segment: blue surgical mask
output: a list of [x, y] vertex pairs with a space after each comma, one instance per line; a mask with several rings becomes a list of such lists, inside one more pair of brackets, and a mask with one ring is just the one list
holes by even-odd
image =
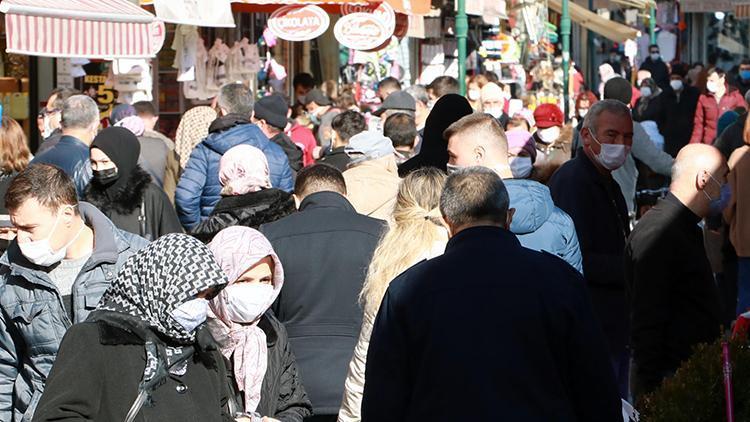
[[712, 176], [710, 176], [711, 180], [720, 186], [720, 194], [718, 198], [711, 198], [704, 190], [703, 193], [710, 200], [709, 207], [709, 216], [717, 216], [721, 215], [728, 205], [731, 199], [731, 187], [727, 184], [721, 184]]
[[740, 76], [743, 81], [747, 81], [750, 80], [750, 70], [741, 70], [740, 72]]

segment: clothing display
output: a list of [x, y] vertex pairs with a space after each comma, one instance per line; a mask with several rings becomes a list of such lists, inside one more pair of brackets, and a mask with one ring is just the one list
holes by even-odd
[[153, 97], [152, 93], [153, 85], [152, 72], [150, 60], [144, 59], [118, 59], [112, 61], [109, 71], [107, 84], [113, 87], [118, 92], [117, 103], [131, 104], [140, 101], [152, 101]]
[[421, 47], [422, 69], [419, 83], [424, 84], [428, 84], [437, 77], [445, 74], [445, 58], [444, 47], [442, 43], [437, 44], [423, 44]]

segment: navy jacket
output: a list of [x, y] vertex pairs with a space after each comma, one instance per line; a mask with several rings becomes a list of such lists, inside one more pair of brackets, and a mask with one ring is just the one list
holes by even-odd
[[602, 334], [594, 319], [583, 279], [575, 269], [553, 255], [524, 248], [512, 233], [496, 227], [475, 227], [460, 232], [449, 241], [444, 255], [416, 265], [395, 279], [390, 285], [378, 313], [369, 345], [362, 411], [362, 422], [399, 421], [586, 421], [609, 422], [622, 421], [620, 400]]
[[54, 165], [62, 169], [68, 176], [72, 178], [75, 184], [77, 193], [79, 198], [83, 197], [84, 192], [92, 177], [92, 172], [90, 164], [90, 154], [89, 147], [84, 143], [75, 137], [64, 135], [60, 139], [55, 145], [35, 157], [30, 164], [49, 164]]
[[549, 186], [554, 203], [568, 214], [574, 221], [583, 260], [583, 272], [588, 286], [595, 312], [607, 338], [611, 352], [619, 355], [628, 345], [629, 330], [624, 271], [624, 252], [625, 242], [629, 232], [629, 224], [627, 207], [619, 185], [611, 176], [599, 173], [595, 166], [581, 149], [574, 159], [567, 162], [550, 178]]
[[220, 199], [221, 186], [219, 178], [219, 165], [221, 157], [232, 147], [244, 144], [256, 147], [263, 151], [267, 159], [270, 172], [272, 187], [289, 192], [293, 190], [293, 181], [292, 172], [286, 154], [280, 146], [272, 142], [262, 133], [258, 127], [237, 116], [230, 115], [219, 118], [211, 125], [208, 137], [196, 146], [191, 155], [177, 186], [175, 197], [175, 203], [181, 223], [189, 230], [208, 217], [216, 204]]
[[350, 203], [342, 195], [332, 192], [318, 192], [305, 198], [300, 205], [300, 211], [270, 224], [263, 225], [260, 229], [272, 244], [284, 267], [285, 278], [284, 287], [272, 309], [287, 329], [290, 343], [304, 384], [316, 415], [333, 415], [338, 414], [349, 364], [358, 338], [363, 313], [357, 302], [370, 261], [384, 226], [382, 221], [358, 214]]

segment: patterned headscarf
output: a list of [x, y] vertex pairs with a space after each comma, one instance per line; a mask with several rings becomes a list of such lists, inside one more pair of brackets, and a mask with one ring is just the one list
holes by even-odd
[[168, 234], [158, 239], [128, 259], [121, 269], [117, 278], [107, 290], [101, 299], [99, 309], [124, 313], [141, 319], [158, 332], [181, 344], [191, 344], [195, 342], [195, 334], [187, 331], [170, 315], [175, 308], [185, 302], [192, 299], [199, 293], [211, 288], [228, 284], [226, 276], [215, 260], [210, 250], [198, 240], [185, 234]]
[[175, 151], [179, 154], [181, 167], [184, 169], [195, 146], [208, 136], [208, 129], [210, 125], [217, 117], [216, 111], [210, 107], [206, 106], [198, 106], [191, 109], [184, 113], [176, 131], [175, 142]]
[[248, 145], [238, 145], [230, 149], [221, 157], [220, 162], [219, 179], [223, 187], [222, 195], [243, 195], [250, 192], [256, 192], [262, 189], [271, 188], [270, 173], [267, 160], [263, 152], [258, 148]]
[[[210, 303], [211, 309], [220, 324], [210, 325], [215, 337], [219, 343], [223, 355], [228, 358], [233, 355], [235, 377], [239, 388], [244, 394], [246, 411], [254, 411], [260, 401], [261, 386], [267, 367], [267, 350], [266, 335], [256, 324], [246, 325], [234, 323], [227, 315], [228, 290], [223, 290]], [[265, 258], [270, 256], [273, 260], [273, 280], [274, 286], [273, 295], [260, 305], [267, 310], [278, 296], [283, 285], [284, 275], [281, 263], [272, 246], [265, 236], [256, 230], [245, 227], [235, 226], [220, 231], [208, 246], [229, 280], [229, 285], [233, 284], [242, 274]]]

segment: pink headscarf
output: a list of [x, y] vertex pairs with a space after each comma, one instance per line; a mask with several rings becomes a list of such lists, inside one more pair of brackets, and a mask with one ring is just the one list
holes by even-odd
[[[247, 412], [255, 411], [260, 401], [261, 386], [267, 367], [267, 346], [265, 333], [257, 325], [257, 321], [251, 325], [234, 323], [228, 316], [227, 305], [231, 289], [224, 288], [210, 303], [210, 308], [219, 323], [211, 325], [215, 337], [218, 341], [223, 355], [228, 358], [233, 356], [234, 375], [239, 389], [244, 392], [245, 408]], [[266, 257], [271, 257], [273, 261], [273, 294], [264, 298], [256, 298], [261, 301], [252, 305], [261, 307], [264, 313], [278, 297], [284, 281], [284, 272], [280, 261], [269, 241], [258, 231], [247, 227], [233, 226], [220, 231], [208, 245], [218, 263], [226, 274], [229, 281], [227, 287], [233, 285], [242, 274]]]
[[136, 136], [142, 136], [145, 131], [145, 125], [143, 121], [140, 117], [136, 116], [128, 116], [117, 122], [114, 126], [123, 127], [129, 130]]
[[264, 153], [258, 148], [248, 145], [238, 145], [228, 150], [221, 158], [219, 176], [221, 184], [225, 187], [222, 192], [225, 195], [242, 195], [251, 192], [256, 192], [265, 188], [271, 188], [270, 175], [269, 167]]

